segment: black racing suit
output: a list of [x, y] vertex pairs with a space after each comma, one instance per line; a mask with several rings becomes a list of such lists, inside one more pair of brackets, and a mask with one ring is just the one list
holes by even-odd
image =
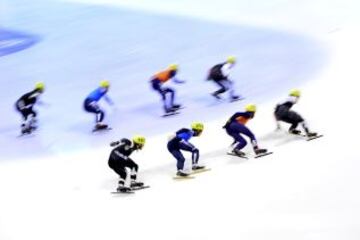
[[289, 131], [296, 129], [299, 123], [304, 122], [304, 119], [297, 113], [291, 110], [292, 107], [295, 103], [296, 102], [292, 99], [290, 98], [282, 103], [281, 103], [276, 106], [274, 114], [277, 121], [283, 121], [291, 124]]
[[215, 83], [221, 88], [219, 89], [212, 94], [215, 96], [217, 96], [229, 90], [230, 90], [230, 96], [233, 97], [234, 97], [233, 83], [231, 80], [230, 81], [226, 75], [224, 75], [222, 68], [228, 63], [224, 62], [225, 63], [220, 63], [216, 65], [211, 68], [208, 75], [207, 80], [211, 80]]
[[119, 145], [116, 147], [111, 151], [110, 156], [108, 162], [109, 167], [115, 171], [121, 178], [124, 182], [126, 180], [127, 174], [126, 170], [125, 169], [126, 167], [131, 169], [132, 173], [131, 174], [131, 178], [132, 180], [136, 180], [136, 176], [138, 169], [138, 165], [130, 158], [129, 157], [134, 150], [136, 150], [136, 149], [133, 143], [128, 139], [124, 138], [119, 141], [112, 144]]
[[32, 91], [25, 94], [18, 99], [15, 104], [15, 108], [22, 114], [24, 120], [26, 121], [31, 114], [35, 118], [37, 114], [36, 113], [33, 109], [33, 107], [37, 100], [37, 98], [40, 94], [39, 90], [36, 89]]

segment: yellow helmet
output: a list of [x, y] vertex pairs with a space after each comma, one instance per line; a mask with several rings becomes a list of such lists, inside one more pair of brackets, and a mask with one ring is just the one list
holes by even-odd
[[249, 104], [245, 106], [245, 110], [248, 112], [256, 112], [256, 105], [252, 104]]
[[169, 70], [173, 70], [174, 71], [178, 70], [178, 64], [170, 64], [168, 67]]
[[45, 86], [43, 82], [37, 82], [35, 85], [35, 89], [37, 90], [44, 91]]
[[300, 97], [301, 93], [300, 90], [296, 89], [292, 89], [289, 93], [290, 96], [299, 97]]
[[135, 135], [132, 139], [132, 141], [136, 144], [141, 145], [139, 146], [144, 146], [146, 141], [145, 137], [140, 135]]
[[100, 87], [107, 88], [111, 85], [110, 84], [109, 81], [105, 80], [102, 80], [100, 83]]
[[236, 57], [234, 56], [229, 56], [227, 59], [227, 63], [234, 64], [236, 61]]
[[198, 122], [194, 122], [191, 124], [191, 128], [196, 131], [203, 131], [204, 127], [203, 123]]

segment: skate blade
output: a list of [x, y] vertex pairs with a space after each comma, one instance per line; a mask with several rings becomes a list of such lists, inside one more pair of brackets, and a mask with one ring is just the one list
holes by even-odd
[[246, 155], [242, 156], [240, 156], [230, 152], [227, 152], [228, 155], [234, 156], [245, 159], [249, 159]]
[[31, 132], [19, 133], [21, 134], [17, 135], [18, 138], [25, 137], [29, 137], [33, 136], [31, 137], [35, 136], [33, 131]]
[[114, 191], [116, 192], [110, 192], [113, 194], [133, 194], [136, 192], [132, 191], [123, 192], [119, 191]]
[[309, 137], [308, 136], [307, 141], [311, 141], [312, 140], [323, 137], [323, 135], [316, 135], [318, 136]]
[[244, 100], [246, 98], [243, 97], [241, 97], [237, 99], [231, 99], [230, 102], [231, 103]]
[[272, 152], [267, 152], [265, 153], [259, 154], [254, 157], [257, 158], [263, 157], [274, 153]]
[[180, 113], [181, 112], [175, 111], [174, 112], [168, 113], [163, 114], [162, 117], [167, 117], [176, 115]]
[[184, 177], [186, 176], [175, 176], [174, 175], [173, 180], [181, 180], [179, 181], [183, 180], [187, 180], [196, 178], [193, 176], [191, 176], [189, 175], [189, 176]]
[[112, 128], [108, 127], [109, 128], [97, 129], [96, 128], [92, 130], [93, 133], [98, 132], [100, 132], [112, 130]]
[[150, 188], [150, 186], [148, 185], [144, 186], [138, 187], [132, 187], [131, 190], [134, 191], [140, 190], [148, 188]]
[[205, 169], [194, 170], [189, 174], [192, 175], [200, 173], [206, 172], [211, 170], [211, 168], [203, 168]]

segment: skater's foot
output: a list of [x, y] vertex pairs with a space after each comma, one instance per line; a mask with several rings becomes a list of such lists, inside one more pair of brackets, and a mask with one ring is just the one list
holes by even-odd
[[180, 104], [175, 104], [172, 106], [173, 107], [171, 108], [176, 110], [181, 108], [183, 106]]
[[21, 130], [21, 133], [24, 134], [30, 134], [31, 132], [31, 128], [25, 128]]
[[254, 150], [256, 155], [263, 154], [267, 152], [267, 149], [262, 149], [258, 148]]
[[108, 128], [108, 125], [103, 123], [100, 123], [100, 122], [96, 124], [95, 129], [99, 130]]
[[240, 100], [240, 96], [234, 95], [235, 96], [231, 96], [230, 101], [233, 102], [239, 100]]
[[212, 93], [211, 95], [217, 99], [217, 100], [221, 100], [222, 99], [219, 95], [218, 93]]
[[117, 192], [127, 192], [131, 191], [131, 188], [120, 185], [119, 187], [118, 185]]
[[246, 154], [238, 149], [234, 149], [233, 148], [232, 153], [240, 157], [244, 157]]
[[197, 170], [205, 169], [205, 166], [193, 165], [192, 168], [192, 170], [196, 171]]
[[125, 181], [124, 179], [120, 179], [118, 183], [117, 193], [118, 192], [126, 192], [131, 191], [131, 188], [125, 186]]
[[22, 124], [21, 127], [21, 133], [24, 134], [29, 134], [35, 129], [30, 126], [25, 125], [27, 124]]
[[144, 184], [143, 182], [132, 181], [130, 185], [131, 188], [137, 187], [141, 187], [145, 185]]
[[309, 132], [305, 135], [307, 135], [307, 137], [313, 137], [317, 136], [317, 133], [313, 132]]
[[294, 129], [290, 129], [289, 132], [290, 133], [296, 135], [300, 135], [301, 133], [301, 131], [299, 130]]
[[165, 110], [165, 114], [163, 115], [171, 115], [175, 113], [176, 111], [177, 110], [172, 108], [168, 108], [166, 109]]
[[182, 171], [183, 170], [178, 170], [176, 174], [176, 175], [181, 177], [185, 177], [189, 176], [189, 174]]

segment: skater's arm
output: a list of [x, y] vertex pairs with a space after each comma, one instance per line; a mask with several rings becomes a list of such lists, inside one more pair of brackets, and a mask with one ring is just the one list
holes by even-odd
[[114, 104], [114, 103], [111, 98], [107, 95], [104, 95], [104, 100], [111, 106], [115, 105]]
[[119, 157], [123, 158], [125, 160], [129, 159], [129, 157], [125, 155], [118, 150], [115, 150], [114, 153]]
[[185, 80], [181, 80], [175, 77], [173, 77], [172, 80], [173, 81], [178, 84], [182, 84], [186, 82]]
[[37, 100], [37, 103], [39, 106], [48, 107], [51, 105], [49, 103], [42, 100]]

